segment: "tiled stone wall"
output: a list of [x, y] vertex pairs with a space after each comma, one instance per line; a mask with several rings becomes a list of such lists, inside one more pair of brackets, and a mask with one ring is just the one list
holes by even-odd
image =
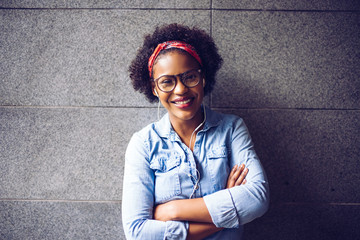
[[238, 114], [245, 119], [269, 178], [271, 190], [271, 205], [267, 215], [245, 226], [245, 236], [251, 240], [270, 239], [278, 240], [299, 239], [360, 239], [360, 203], [360, 4], [358, 0], [280, 1], [237, 1], [231, 0], [165, 1], [85, 1], [73, 0], [69, 1], [1, 0], [0, 6], [0, 239], [124, 239], [121, 223], [121, 195], [124, 152], [131, 134], [156, 119], [156, 105], [148, 104], [143, 96], [132, 90], [126, 69], [142, 41], [142, 36], [158, 24], [176, 22], [203, 28], [214, 37], [224, 60], [224, 64], [218, 75], [215, 89], [207, 102], [213, 109]]

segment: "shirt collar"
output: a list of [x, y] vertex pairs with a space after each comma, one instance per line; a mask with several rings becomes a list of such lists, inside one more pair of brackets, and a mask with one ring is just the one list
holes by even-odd
[[[173, 141], [175, 141], [177, 137], [176, 133], [173, 129], [170, 122], [169, 115], [167, 112], [159, 121], [155, 123], [155, 128], [159, 135], [163, 138], [168, 138]], [[206, 132], [207, 131], [211, 128], [219, 125], [222, 119], [220, 114], [217, 113], [213, 111], [209, 108], [205, 106], [206, 116], [206, 120], [203, 128], [204, 129], [200, 130]]]

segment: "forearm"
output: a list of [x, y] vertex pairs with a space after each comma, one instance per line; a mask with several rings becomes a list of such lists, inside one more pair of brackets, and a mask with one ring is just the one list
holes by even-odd
[[[171, 201], [167, 203], [158, 205], [155, 209], [154, 214], [154, 219], [165, 221], [173, 220], [188, 221], [208, 223], [213, 223], [209, 210], [207, 207], [203, 198], [197, 198], [195, 199], [189, 199], [177, 200]], [[227, 184], [227, 188], [231, 188], [246, 183], [245, 177], [246, 177], [248, 170], [243, 163], [239, 168], [237, 165], [234, 166], [229, 176]]]
[[203, 198], [195, 198], [197, 199], [192, 199], [174, 200], [167, 203], [158, 205], [155, 209], [154, 215], [154, 219], [164, 221], [174, 220], [179, 221], [201, 222], [206, 223], [212, 223], [212, 219], [204, 201]]
[[212, 223], [212, 220], [209, 212], [203, 199], [204, 198], [197, 198], [195, 199], [190, 199], [178, 200], [173, 202], [176, 206], [176, 215], [174, 220], [186, 221], [201, 222], [208, 223]]
[[190, 222], [187, 236], [187, 240], [199, 240], [211, 235], [217, 232], [222, 230], [224, 228], [217, 228], [214, 224], [210, 223]]

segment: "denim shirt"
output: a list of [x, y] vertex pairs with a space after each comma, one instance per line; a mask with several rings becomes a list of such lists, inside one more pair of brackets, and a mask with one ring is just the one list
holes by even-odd
[[[202, 130], [197, 133], [193, 152], [184, 144], [172, 127], [167, 113], [160, 121], [149, 125], [133, 135], [126, 150], [122, 202], [122, 218], [126, 239], [186, 239], [189, 224], [185, 221], [173, 221], [161, 222], [153, 219], [153, 207], [159, 204], [178, 199], [198, 198], [203, 197], [214, 224], [224, 229], [206, 238], [207, 239], [242, 239], [243, 225], [262, 215], [267, 211], [269, 200], [268, 182], [262, 166], [254, 150], [253, 144], [245, 124], [242, 119], [236, 116], [218, 113], [206, 107], [206, 121]], [[226, 189], [227, 179], [232, 168], [235, 164], [239, 165], [243, 163], [249, 170], [246, 184]]]

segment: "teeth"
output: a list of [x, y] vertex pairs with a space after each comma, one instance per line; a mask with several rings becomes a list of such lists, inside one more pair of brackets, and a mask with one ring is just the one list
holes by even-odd
[[180, 101], [174, 102], [177, 104], [186, 104], [190, 102], [192, 100], [189, 99], [185, 101]]

